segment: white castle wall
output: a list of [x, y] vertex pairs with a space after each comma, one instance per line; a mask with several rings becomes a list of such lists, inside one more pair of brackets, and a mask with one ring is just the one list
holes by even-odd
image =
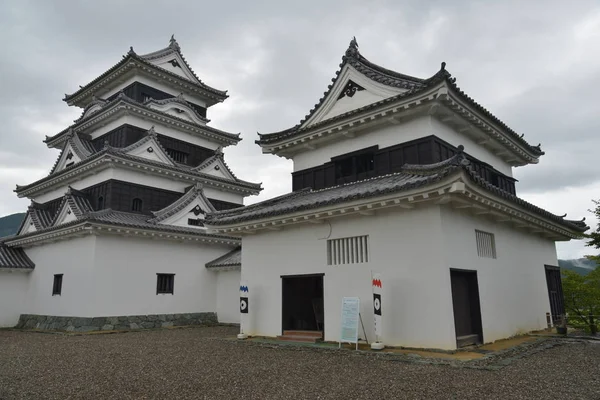
[[[219, 245], [205, 245], [129, 237], [89, 235], [85, 237], [45, 244], [25, 249], [26, 253], [37, 266], [31, 274], [0, 272], [0, 326], [14, 326], [20, 314], [87, 317], [212, 312], [223, 312], [223, 322], [239, 322], [239, 294], [239, 271], [216, 272], [205, 269], [205, 263], [230, 251], [231, 247]], [[157, 273], [175, 273], [174, 294], [156, 294]], [[54, 274], [63, 274], [62, 295], [52, 295]]]
[[23, 271], [6, 271], [0, 270], [0, 328], [5, 327], [12, 327], [16, 325], [20, 314], [24, 312], [26, 308], [27, 294], [31, 273]]
[[[374, 338], [371, 281], [371, 270], [383, 274], [383, 340], [387, 345], [456, 349], [450, 277], [450, 268], [478, 270], [484, 335], [487, 342], [544, 326], [546, 312], [550, 311], [544, 268], [545, 263], [556, 264], [556, 255], [553, 243], [488, 222], [484, 218], [466, 217], [434, 205], [410, 210], [382, 211], [372, 216], [353, 216], [331, 219], [331, 234], [328, 222], [320, 225], [308, 224], [293, 225], [276, 232], [259, 231], [243, 238], [243, 260], [242, 279], [249, 284], [251, 312], [243, 331], [256, 335], [275, 336], [281, 334], [282, 297], [281, 276], [290, 275], [324, 273], [324, 290], [325, 340], [335, 341], [339, 340], [341, 303], [343, 297], [360, 297], [361, 313], [369, 339]], [[370, 250], [370, 263], [338, 266], [327, 266], [326, 238], [350, 237], [369, 234]], [[476, 253], [475, 229], [484, 229], [495, 234], [499, 257], [495, 260], [480, 259]]]

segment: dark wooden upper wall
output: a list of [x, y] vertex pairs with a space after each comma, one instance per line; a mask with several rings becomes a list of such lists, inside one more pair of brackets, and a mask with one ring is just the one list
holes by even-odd
[[[134, 82], [122, 90], [127, 96], [141, 103], [142, 103], [151, 98], [157, 100], [161, 100], [171, 98], [175, 97], [174, 96], [144, 84], [138, 82]], [[206, 108], [188, 101], [187, 103], [202, 117], [206, 117]], [[112, 100], [118, 96], [118, 92], [107, 99], [108, 101]]]
[[[149, 214], [153, 211], [157, 211], [171, 204], [180, 198], [184, 194], [180, 192], [172, 191], [116, 180], [109, 180], [86, 188], [80, 191], [86, 194], [94, 210], [106, 209], [109, 208], [117, 211], [134, 212]], [[208, 199], [217, 210], [223, 210], [239, 207], [242, 205], [225, 201], [213, 199]], [[59, 198], [43, 204], [51, 215], [55, 215], [63, 198]], [[142, 205], [141, 210], [133, 210], [133, 199], [140, 199]]]
[[[160, 143], [170, 154], [177, 162], [194, 167], [198, 165], [208, 158], [214, 155], [214, 151], [209, 149], [167, 136], [158, 133], [158, 139]], [[142, 139], [146, 133], [146, 129], [141, 128], [131, 125], [125, 124], [100, 136], [92, 141], [93, 146], [98, 150], [102, 149], [106, 140], [111, 147], [121, 148], [128, 146]]]
[[[404, 164], [431, 164], [445, 160], [456, 154], [457, 148], [435, 136], [430, 136], [380, 149], [377, 145], [335, 157], [329, 162], [317, 167], [310, 168], [292, 173], [292, 180], [293, 192], [308, 187], [315, 189], [320, 189], [391, 173], [399, 172]], [[515, 195], [515, 179], [505, 175], [495, 169], [488, 164], [466, 154], [474, 169], [485, 179], [492, 184]]]

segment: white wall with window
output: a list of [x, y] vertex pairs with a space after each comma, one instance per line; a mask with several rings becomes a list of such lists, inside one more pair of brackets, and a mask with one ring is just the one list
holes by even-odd
[[[22, 273], [4, 274], [1, 283], [13, 283], [16, 287], [23, 282], [20, 290], [16, 290], [15, 295], [22, 295], [23, 299], [18, 309], [12, 304], [13, 314], [2, 312], [0, 315], [13, 315], [8, 322], [0, 321], [0, 326], [15, 326], [20, 314], [29, 314], [88, 317], [209, 312], [217, 312], [218, 275], [204, 267], [206, 263], [230, 251], [231, 247], [215, 245], [148, 239], [129, 237], [125, 240], [116, 235], [89, 236], [35, 246], [27, 249], [27, 254], [36, 265], [35, 271], [28, 274]], [[168, 291], [172, 289], [174, 293], [158, 293], [158, 274], [174, 274], [171, 287], [164, 287]], [[63, 274], [60, 294], [53, 294], [56, 274]], [[227, 296], [237, 303], [239, 287], [235, 287]], [[232, 322], [231, 307], [227, 308], [227, 322]], [[239, 285], [239, 271], [236, 284]]]
[[[488, 342], [546, 327], [546, 312], [550, 312], [550, 307], [544, 265], [558, 265], [554, 241], [529, 233], [527, 229], [518, 230], [505, 222], [500, 222], [450, 207], [443, 207], [441, 212], [444, 237], [444, 251], [447, 269], [452, 268], [477, 271], [484, 340]], [[493, 257], [486, 256], [492, 251], [486, 238], [493, 239]], [[493, 235], [476, 235], [476, 231]]]

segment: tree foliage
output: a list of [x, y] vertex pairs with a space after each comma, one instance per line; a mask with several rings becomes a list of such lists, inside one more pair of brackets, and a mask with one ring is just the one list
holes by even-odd
[[[584, 323], [593, 334], [597, 331], [598, 316], [600, 316], [600, 267], [597, 268], [584, 277], [576, 272], [565, 270], [562, 271], [563, 276], [562, 281], [565, 304], [565, 308], [569, 315]], [[586, 236], [590, 239], [586, 245], [600, 250], [600, 223], [595, 231]], [[600, 201], [593, 200], [596, 208], [592, 211], [600, 221]], [[600, 255], [592, 255], [586, 257], [600, 264]]]

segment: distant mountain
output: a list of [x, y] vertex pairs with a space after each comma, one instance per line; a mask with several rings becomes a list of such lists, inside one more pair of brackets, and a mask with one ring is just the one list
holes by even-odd
[[8, 236], [16, 234], [25, 215], [25, 213], [18, 213], [10, 215], [4, 217], [0, 217], [0, 237]]
[[579, 258], [581, 259], [563, 260], [558, 260], [559, 266], [564, 270], [570, 270], [578, 273], [582, 275], [586, 275], [593, 270], [597, 268], [597, 264], [593, 261], [589, 260], [585, 258]]

